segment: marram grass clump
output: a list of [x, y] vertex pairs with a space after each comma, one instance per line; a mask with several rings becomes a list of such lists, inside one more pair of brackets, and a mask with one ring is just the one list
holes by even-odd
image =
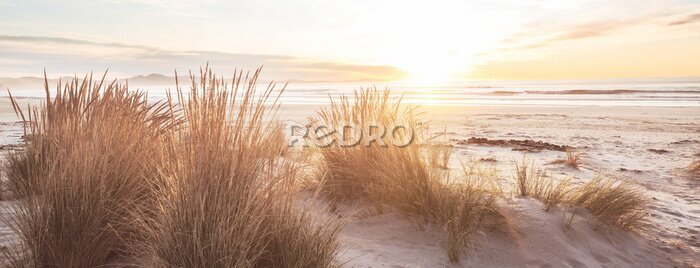
[[550, 162], [550, 164], [564, 164], [574, 169], [578, 170], [581, 163], [580, 164], [581, 161], [580, 152], [575, 151], [571, 149], [567, 149], [566, 155], [566, 159], [560, 159]]
[[691, 178], [698, 179], [700, 179], [700, 160], [697, 160], [693, 162], [686, 168], [688, 174]]
[[515, 173], [513, 177], [516, 193], [523, 197], [530, 197], [540, 200], [544, 205], [546, 211], [560, 204], [578, 206], [583, 207], [602, 222], [625, 229], [642, 228], [648, 213], [648, 200], [642, 188], [626, 180], [612, 176], [599, 174], [589, 181], [579, 185], [574, 185], [571, 179], [563, 179], [556, 181], [542, 170], [535, 167], [534, 163], [523, 159], [522, 163], [515, 163]]
[[[310, 119], [312, 126], [324, 126], [335, 129], [349, 123], [358, 126], [366, 127], [370, 124], [379, 124], [385, 126], [403, 125], [411, 131], [397, 131], [389, 138], [413, 141], [401, 146], [394, 146], [385, 141], [385, 146], [375, 142], [370, 144], [364, 136], [360, 137], [352, 136], [354, 132], [344, 133], [350, 135], [341, 135], [338, 131], [320, 141], [325, 144], [318, 148], [321, 155], [318, 187], [317, 191], [334, 203], [357, 202], [364, 202], [372, 205], [389, 207], [418, 222], [424, 221], [439, 226], [447, 234], [446, 252], [451, 261], [458, 262], [464, 248], [474, 235], [491, 223], [501, 221], [502, 217], [497, 209], [494, 195], [480, 178], [465, 178], [460, 181], [451, 182], [439, 168], [446, 167], [451, 148], [447, 151], [436, 151], [443, 149], [429, 146], [426, 150], [437, 150], [425, 152], [425, 141], [421, 135], [423, 127], [418, 120], [415, 108], [402, 105], [400, 99], [392, 97], [388, 90], [365, 89], [356, 92], [352, 98], [346, 97], [319, 112], [317, 116]], [[354, 146], [345, 146], [338, 142], [328, 144], [328, 138], [337, 140], [350, 139], [360, 141]]]
[[521, 163], [514, 162], [515, 173], [513, 178], [517, 194], [523, 197], [531, 197], [540, 200], [544, 205], [546, 211], [561, 203], [565, 203], [568, 199], [573, 191], [573, 186], [570, 179], [556, 180], [548, 175], [544, 170], [537, 168], [533, 162], [523, 158]]
[[629, 229], [642, 227], [644, 220], [648, 215], [648, 206], [649, 200], [645, 195], [643, 190], [639, 187], [623, 179], [612, 176], [599, 175], [591, 180], [577, 187], [573, 193], [570, 202], [572, 204], [584, 207], [604, 223], [614, 225], [624, 229]]
[[164, 103], [147, 104], [144, 92], [129, 91], [127, 87], [116, 83], [106, 83], [104, 79], [94, 81], [90, 75], [82, 79], [75, 78], [60, 89], [60, 83], [54, 96], [50, 94], [49, 85], [45, 83], [47, 98], [41, 106], [23, 112], [12, 98], [14, 109], [25, 122], [25, 135], [33, 137], [26, 144], [26, 150], [11, 154], [5, 167], [9, 190], [19, 199], [18, 205], [8, 211], [9, 218], [5, 219], [18, 235], [20, 242], [13, 251], [6, 252], [14, 267], [88, 267], [103, 266], [122, 256], [131, 254], [129, 244], [143, 239], [145, 234], [138, 225], [151, 225], [156, 219], [153, 212], [160, 204], [156, 193], [164, 184], [156, 168], [162, 161], [163, 135], [174, 126], [168, 106]]
[[293, 200], [291, 193], [297, 166], [277, 156], [283, 153], [282, 142], [264, 142], [272, 139], [279, 140], [279, 127], [271, 126], [277, 106], [274, 84], [270, 84], [261, 94], [255, 89], [259, 70], [250, 76], [237, 73], [230, 84], [215, 76], [206, 68], [193, 80], [190, 92], [178, 87], [177, 96], [168, 95], [168, 102], [149, 103], [144, 93], [131, 91], [125, 86], [84, 78], [71, 81], [53, 97], [46, 83], [47, 99], [43, 105], [23, 112], [13, 100], [16, 111], [26, 121], [25, 132], [33, 138], [27, 142], [25, 151], [12, 154], [5, 167], [9, 189], [20, 199], [6, 219], [19, 237], [18, 245], [6, 253], [13, 267], [97, 267], [123, 264], [156, 267], [327, 267], [337, 265], [339, 225], [334, 221], [319, 222]]
[[270, 137], [278, 137], [274, 116], [278, 105], [275, 101], [282, 90], [276, 90], [273, 83], [261, 92], [255, 89], [259, 70], [250, 76], [237, 73], [230, 84], [205, 69], [201, 73], [199, 83], [193, 83], [188, 92], [178, 87], [177, 105], [182, 111], [185, 126], [174, 133], [168, 148], [169, 160], [163, 174], [173, 183], [163, 194], [164, 203], [160, 212], [162, 220], [152, 231], [150, 242], [142, 244], [144, 265], [152, 267], [327, 267], [337, 265], [335, 257], [339, 249], [338, 237], [339, 225], [333, 221], [318, 223], [303, 209], [295, 207], [292, 192], [297, 166], [290, 161], [279, 157], [280, 144], [268, 142]]

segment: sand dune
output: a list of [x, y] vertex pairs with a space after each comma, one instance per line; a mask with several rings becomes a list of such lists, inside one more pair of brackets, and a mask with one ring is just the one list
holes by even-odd
[[343, 232], [343, 238], [347, 243], [347, 250], [340, 256], [351, 267], [370, 267], [379, 263], [389, 266], [433, 267], [623, 267], [670, 267], [673, 263], [665, 258], [662, 253], [634, 234], [599, 225], [581, 217], [574, 218], [574, 224], [570, 227], [566, 226], [567, 220], [565, 212], [557, 209], [545, 212], [538, 201], [531, 199], [515, 199], [504, 205], [506, 215], [512, 218], [511, 232], [508, 236], [495, 231], [487, 232], [478, 236], [462, 261], [456, 265], [447, 261], [440, 242], [445, 237], [427, 227], [423, 230], [417, 229], [415, 225], [401, 216], [390, 214], [352, 220]]
[[[562, 178], [572, 177], [575, 183], [585, 182], [600, 172], [614, 173], [631, 179], [646, 189], [653, 201], [649, 226], [643, 233], [625, 232], [601, 224], [581, 211], [571, 226], [567, 228], [567, 213], [561, 209], [543, 210], [541, 203], [526, 197], [501, 200], [502, 211], [510, 220], [510, 235], [488, 230], [479, 236], [465, 252], [461, 263], [450, 263], [443, 250], [443, 235], [432, 227], [417, 228], [416, 224], [396, 213], [368, 214], [361, 208], [349, 207], [341, 209], [338, 215], [319, 208], [316, 213], [330, 215], [348, 223], [340, 236], [345, 248], [339, 257], [346, 267], [406, 266], [411, 267], [523, 267], [671, 267], [675, 265], [693, 267], [700, 258], [699, 230], [700, 226], [700, 194], [697, 190], [698, 182], [685, 176], [682, 169], [693, 161], [700, 150], [700, 127], [697, 120], [700, 116], [694, 108], [608, 108], [604, 111], [594, 107], [553, 108], [517, 107], [452, 107], [437, 109], [430, 108], [426, 115], [433, 127], [442, 130], [446, 125], [449, 138], [460, 140], [475, 136], [496, 139], [530, 139], [581, 148], [582, 165], [579, 170], [560, 165], [544, 165], [565, 156], [565, 152], [546, 150], [526, 155], [544, 166], [551, 175]], [[456, 168], [461, 161], [493, 160], [484, 164], [495, 165], [504, 184], [510, 179], [513, 161], [521, 159], [524, 153], [508, 147], [457, 143], [449, 166]], [[7, 98], [0, 100], [0, 135], [4, 144], [17, 143], [22, 134], [20, 125], [8, 105]], [[315, 107], [290, 106], [282, 110], [283, 119], [303, 120]], [[0, 225], [0, 243], [7, 245], [13, 238], [11, 231]], [[647, 149], [665, 149], [668, 153], [658, 154]], [[310, 197], [304, 193], [301, 198], [307, 202]], [[11, 201], [1, 201], [6, 208]]]

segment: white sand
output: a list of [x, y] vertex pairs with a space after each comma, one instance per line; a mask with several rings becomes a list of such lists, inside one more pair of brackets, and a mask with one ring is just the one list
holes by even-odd
[[[532, 139], [582, 148], [583, 165], [580, 170], [554, 165], [544, 165], [552, 160], [564, 158], [564, 152], [545, 151], [538, 153], [528, 153], [528, 157], [545, 166], [551, 174], [560, 177], [573, 177], [577, 183], [591, 179], [598, 172], [607, 172], [629, 177], [645, 188], [653, 199], [649, 231], [644, 234], [625, 232], [600, 225], [587, 217], [578, 217], [572, 228], [565, 228], [563, 212], [557, 209], [545, 212], [537, 201], [516, 198], [511, 201], [502, 201], [503, 210], [511, 218], [515, 233], [509, 237], [496, 232], [487, 232], [478, 238], [462, 257], [462, 263], [450, 264], [443, 250], [441, 233], [429, 227], [419, 231], [410, 221], [392, 213], [359, 218], [346, 216], [342, 218], [349, 221], [342, 233], [342, 238], [345, 248], [340, 257], [346, 267], [523, 267], [671, 267], [676, 264], [689, 267], [700, 262], [700, 183], [683, 176], [682, 169], [700, 154], [700, 112], [695, 108], [654, 108], [544, 107], [508, 107], [422, 107], [435, 130], [446, 128], [451, 139], [466, 139], [472, 136], [496, 139]], [[500, 147], [457, 145], [450, 164], [454, 167], [461, 161], [471, 161], [483, 158], [494, 158], [504, 182], [511, 177], [512, 161], [522, 159], [523, 153]], [[22, 133], [7, 98], [0, 98], [0, 141], [4, 144], [17, 142]], [[300, 121], [311, 115], [315, 107], [291, 106], [281, 110], [281, 117]], [[5, 226], [0, 226], [0, 243], [6, 243], [10, 237]], [[669, 153], [659, 155], [646, 149], [667, 149]], [[642, 172], [621, 172], [620, 168]], [[670, 259], [679, 260], [674, 264]]]
[[[694, 108], [649, 108], [627, 107], [611, 108], [589, 107], [510, 107], [424, 107], [425, 117], [435, 131], [447, 130], [449, 139], [462, 140], [473, 136], [494, 139], [531, 139], [581, 148], [583, 163], [579, 170], [559, 165], [546, 165], [551, 161], [565, 158], [565, 152], [547, 151], [526, 154], [528, 158], [543, 166], [553, 176], [563, 178], [573, 177], [576, 183], [586, 182], [598, 173], [610, 173], [629, 178], [643, 187], [652, 199], [652, 212], [649, 228], [644, 234], [625, 232], [601, 225], [591, 217], [577, 216], [572, 228], [564, 227], [563, 211], [558, 210], [544, 211], [537, 201], [517, 198], [510, 202], [503, 202], [503, 208], [512, 220], [518, 235], [506, 237], [496, 232], [488, 232], [475, 241], [472, 247], [466, 250], [461, 264], [450, 264], [441, 245], [443, 237], [436, 229], [417, 230], [415, 225], [398, 215], [390, 214], [361, 219], [351, 219], [342, 236], [347, 245], [347, 250], [342, 256], [349, 267], [435, 267], [452, 266], [463, 267], [644, 267], [693, 267], [700, 264], [700, 183], [685, 176], [682, 169], [700, 154], [700, 111]], [[510, 148], [470, 145], [457, 145], [450, 163], [452, 168], [459, 166], [460, 161], [466, 162], [486, 158], [496, 158], [495, 167], [499, 170], [503, 184], [507, 184], [512, 175], [513, 161], [520, 161], [524, 154]], [[664, 149], [671, 152], [664, 154], [652, 153], [646, 149]], [[620, 171], [620, 168], [642, 171]]]
[[347, 262], [347, 266], [360, 267], [388, 266], [393, 267], [542, 267], [667, 267], [672, 265], [658, 251], [646, 243], [641, 237], [609, 227], [602, 226], [579, 216], [574, 218], [574, 223], [570, 228], [566, 226], [567, 219], [563, 211], [555, 209], [545, 212], [538, 201], [531, 199], [514, 199], [511, 203], [503, 204], [505, 214], [511, 218], [513, 229], [510, 235], [505, 235], [498, 231], [489, 231], [477, 237], [470, 248], [466, 250], [460, 263], [454, 264], [448, 261], [441, 242], [444, 238], [443, 234], [429, 227], [422, 230], [417, 229], [415, 225], [398, 215], [388, 214], [353, 220], [345, 229], [342, 236], [348, 249], [340, 256], [342, 260]]
[[[693, 108], [582, 107], [568, 108], [547, 107], [543, 108], [494, 107], [488, 108], [462, 109], [463, 113], [456, 113], [448, 110], [434, 112], [432, 117], [437, 125], [458, 121], [459, 125], [452, 124], [455, 138], [464, 138], [473, 136], [503, 139], [531, 139], [569, 145], [581, 148], [583, 163], [579, 171], [567, 167], [545, 164], [553, 160], [566, 158], [564, 152], [529, 153], [528, 157], [545, 166], [552, 175], [563, 177], [573, 177], [575, 181], [582, 182], [589, 180], [598, 172], [611, 173], [629, 178], [645, 188], [652, 199], [651, 228], [644, 238], [668, 256], [690, 262], [700, 263], [700, 181], [689, 179], [682, 170], [695, 159], [700, 159], [695, 154], [700, 153], [700, 110]], [[458, 157], [464, 159], [478, 159], [484, 157], [494, 157], [499, 161], [496, 166], [507, 179], [511, 175], [512, 161], [522, 158], [522, 152], [514, 152], [507, 148], [476, 146], [460, 146]], [[664, 149], [671, 152], [659, 155], [647, 149]], [[642, 172], [619, 171], [623, 168]]]

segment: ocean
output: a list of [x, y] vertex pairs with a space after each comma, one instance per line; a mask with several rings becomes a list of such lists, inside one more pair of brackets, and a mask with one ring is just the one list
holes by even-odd
[[486, 105], [541, 106], [613, 106], [700, 107], [700, 78], [694, 79], [671, 79], [572, 81], [495, 81], [473, 82], [455, 82], [436, 85], [417, 85], [409, 83], [380, 83], [374, 84], [338, 83], [289, 84], [282, 98], [282, 103], [328, 103], [330, 98], [337, 99], [340, 94], [351, 95], [355, 89], [362, 87], [390, 88], [392, 94], [403, 97], [405, 103], [428, 105], [473, 106]]
[[[407, 82], [379, 83], [359, 83], [355, 82], [333, 83], [305, 83], [301, 82], [289, 83], [280, 99], [282, 104], [309, 104], [320, 105], [329, 103], [331, 99], [337, 100], [341, 95], [351, 96], [356, 89], [375, 87], [381, 90], [387, 88], [391, 89], [392, 94], [403, 99], [404, 103], [428, 106], [432, 105], [451, 106], [567, 106], [631, 106], [654, 107], [700, 107], [700, 78], [657, 78], [655, 79], [638, 79], [547, 81], [480, 81], [443, 83], [426, 85]], [[146, 90], [152, 99], [161, 99], [165, 97], [166, 89], [171, 89], [175, 86], [142, 86], [130, 84], [131, 89]], [[14, 97], [44, 97], [45, 94], [41, 88], [11, 89]], [[268, 84], [260, 84], [258, 89], [264, 89]], [[7, 92], [3, 90], [0, 97], [7, 97]], [[284, 84], [278, 83], [276, 88], [281, 88]]]

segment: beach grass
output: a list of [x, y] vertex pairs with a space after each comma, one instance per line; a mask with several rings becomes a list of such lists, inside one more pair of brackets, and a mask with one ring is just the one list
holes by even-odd
[[214, 75], [208, 67], [195, 76], [189, 90], [182, 90], [178, 82], [176, 94], [168, 94], [168, 101], [149, 103], [144, 92], [129, 90], [127, 86], [93, 79], [89, 76], [73, 79], [53, 97], [46, 82], [47, 100], [40, 106], [24, 112], [13, 98], [15, 110], [26, 122], [25, 131], [29, 139], [24, 150], [11, 154], [4, 168], [9, 190], [19, 199], [17, 205], [8, 209], [7, 221], [19, 237], [19, 243], [4, 253], [14, 267], [98, 267], [123, 264], [156, 267], [332, 267], [337, 265], [339, 224], [330, 220], [320, 221], [303, 208], [296, 206], [293, 193], [297, 166], [281, 156], [286, 148], [280, 124], [274, 121], [279, 91], [272, 83], [262, 92], [255, 89], [260, 70], [252, 74], [237, 73], [230, 83]]
[[518, 194], [523, 197], [531, 197], [540, 200], [544, 205], [545, 211], [568, 200], [573, 190], [573, 186], [570, 179], [566, 179], [556, 180], [550, 176], [543, 170], [535, 166], [534, 162], [524, 158], [520, 163], [516, 162], [514, 164], [515, 173], [513, 177], [515, 188]]
[[454, 149], [453, 146], [445, 144], [434, 144], [427, 148], [428, 158], [431, 167], [436, 167], [442, 169], [449, 169], [449, 162], [452, 153]]
[[[231, 80], [216, 75], [205, 66], [186, 86], [177, 81], [175, 93], [168, 92], [166, 101], [150, 103], [145, 93], [89, 76], [71, 80], [51, 95], [48, 82], [44, 86], [48, 98], [40, 106], [24, 111], [12, 97], [13, 108], [25, 122], [26, 150], [9, 153], [3, 168], [8, 190], [19, 202], [8, 211], [6, 220], [19, 236], [19, 243], [5, 253], [13, 267], [90, 267], [123, 264], [152, 267], [338, 267], [342, 222], [316, 214], [297, 203], [298, 188], [314, 190], [335, 208], [345, 204], [357, 204], [381, 211], [387, 208], [401, 214], [418, 225], [434, 227], [445, 235], [442, 244], [449, 261], [459, 262], [466, 248], [478, 241], [474, 238], [488, 229], [502, 227], [509, 221], [501, 212], [498, 200], [505, 197], [496, 168], [485, 168], [477, 162], [462, 164], [457, 176], [453, 176], [449, 165], [454, 146], [423, 136], [426, 128], [416, 107], [405, 105], [387, 90], [360, 89], [351, 96], [344, 96], [308, 119], [315, 146], [296, 151], [288, 148], [283, 124], [277, 120], [278, 100], [285, 90], [272, 83], [259, 90], [260, 68], [252, 73], [235, 72]], [[625, 229], [642, 228], [648, 213], [648, 201], [642, 189], [626, 180], [602, 174], [578, 186], [570, 179], [555, 179], [527, 159], [514, 163], [511, 194], [540, 200], [546, 211], [559, 205], [583, 207], [602, 222]], [[569, 150], [566, 158], [557, 162], [579, 169], [579, 153]], [[312, 177], [304, 173], [308, 161], [316, 169]], [[697, 161], [686, 169], [697, 174], [700, 167]]]
[[691, 177], [696, 179], [700, 179], [700, 160], [695, 160], [687, 167], [686, 168], [686, 169], [688, 173]]
[[9, 189], [20, 201], [18, 205], [7, 211], [9, 216], [6, 221], [19, 237], [18, 251], [5, 251], [15, 267], [86, 267], [103, 266], [120, 257], [131, 253], [128, 245], [145, 237], [138, 225], [151, 225], [156, 219], [152, 213], [159, 204], [156, 191], [164, 185], [155, 167], [162, 162], [162, 136], [174, 126], [168, 106], [164, 103], [148, 104], [144, 92], [129, 91], [127, 87], [116, 83], [107, 83], [104, 79], [96, 80], [90, 75], [80, 79], [76, 78], [66, 83], [62, 90], [58, 84], [55, 95], [50, 95], [48, 82], [45, 86], [47, 98], [41, 106], [25, 111], [20, 110], [16, 101], [12, 99], [16, 111], [25, 123], [25, 135], [31, 137], [24, 150], [10, 155], [5, 168]]
[[[389, 125], [400, 123], [411, 128], [413, 142], [403, 146], [382, 145], [378, 143], [365, 143], [364, 137], [359, 138], [359, 145], [346, 147], [339, 143], [320, 146], [322, 172], [318, 182], [319, 192], [332, 202], [360, 202], [392, 208], [417, 222], [424, 221], [438, 226], [444, 230], [447, 236], [445, 247], [450, 261], [457, 262], [471, 237], [482, 229], [489, 218], [500, 218], [491, 190], [487, 190], [485, 182], [472, 176], [468, 179], [451, 181], [441, 171], [433, 169], [430, 161], [431, 155], [436, 156], [449, 156], [450, 151], [424, 152], [424, 138], [420, 136], [421, 126], [416, 115], [414, 108], [401, 105], [400, 99], [390, 97], [389, 91], [381, 91], [374, 89], [356, 91], [352, 99], [345, 97], [320, 111], [317, 116], [310, 119], [313, 125], [321, 125], [336, 128], [347, 122], [360, 126], [366, 126], [370, 123]], [[407, 138], [408, 132], [400, 131], [397, 138], [402, 140]], [[349, 137], [336, 134], [330, 137], [340, 141]], [[428, 150], [443, 150], [436, 147], [428, 147]]]
[[185, 127], [174, 133], [169, 149], [171, 161], [165, 170], [173, 185], [165, 194], [161, 223], [153, 229], [151, 242], [144, 245], [151, 258], [145, 257], [148, 266], [161, 267], [327, 267], [335, 265], [335, 257], [339, 249], [338, 239], [339, 225], [333, 222], [318, 223], [303, 209], [293, 207], [293, 188], [297, 165], [278, 156], [282, 149], [279, 132], [281, 127], [273, 120], [278, 104], [276, 100], [283, 89], [278, 90], [270, 83], [265, 90], [258, 91], [255, 86], [261, 70], [249, 75], [238, 72], [230, 84], [205, 68], [200, 74], [201, 79], [185, 91], [178, 85], [177, 102], [182, 111]]
[[568, 149], [567, 152], [566, 164], [571, 167], [578, 170], [579, 169], [580, 161], [580, 153], [571, 149]]
[[642, 228], [645, 220], [649, 213], [648, 205], [649, 201], [641, 188], [624, 179], [619, 178], [612, 176], [599, 174], [589, 181], [577, 187], [572, 195], [570, 203], [585, 208], [603, 222], [609, 224], [617, 226], [624, 229]]
[[578, 206], [585, 208], [602, 222], [625, 229], [641, 228], [648, 213], [647, 205], [649, 201], [646, 197], [643, 189], [627, 180], [608, 175], [599, 174], [590, 180], [580, 185], [573, 184], [572, 179], [561, 179], [556, 181], [540, 168], [535, 167], [534, 163], [523, 158], [521, 163], [515, 163], [515, 174], [513, 178], [516, 190], [519, 195], [525, 197], [530, 197], [540, 200], [544, 205], [546, 211], [560, 204]]
[[571, 149], [567, 149], [566, 154], [566, 159], [561, 159], [555, 160], [549, 163], [550, 164], [564, 164], [574, 169], [578, 170], [580, 165], [580, 153], [576, 151]]

